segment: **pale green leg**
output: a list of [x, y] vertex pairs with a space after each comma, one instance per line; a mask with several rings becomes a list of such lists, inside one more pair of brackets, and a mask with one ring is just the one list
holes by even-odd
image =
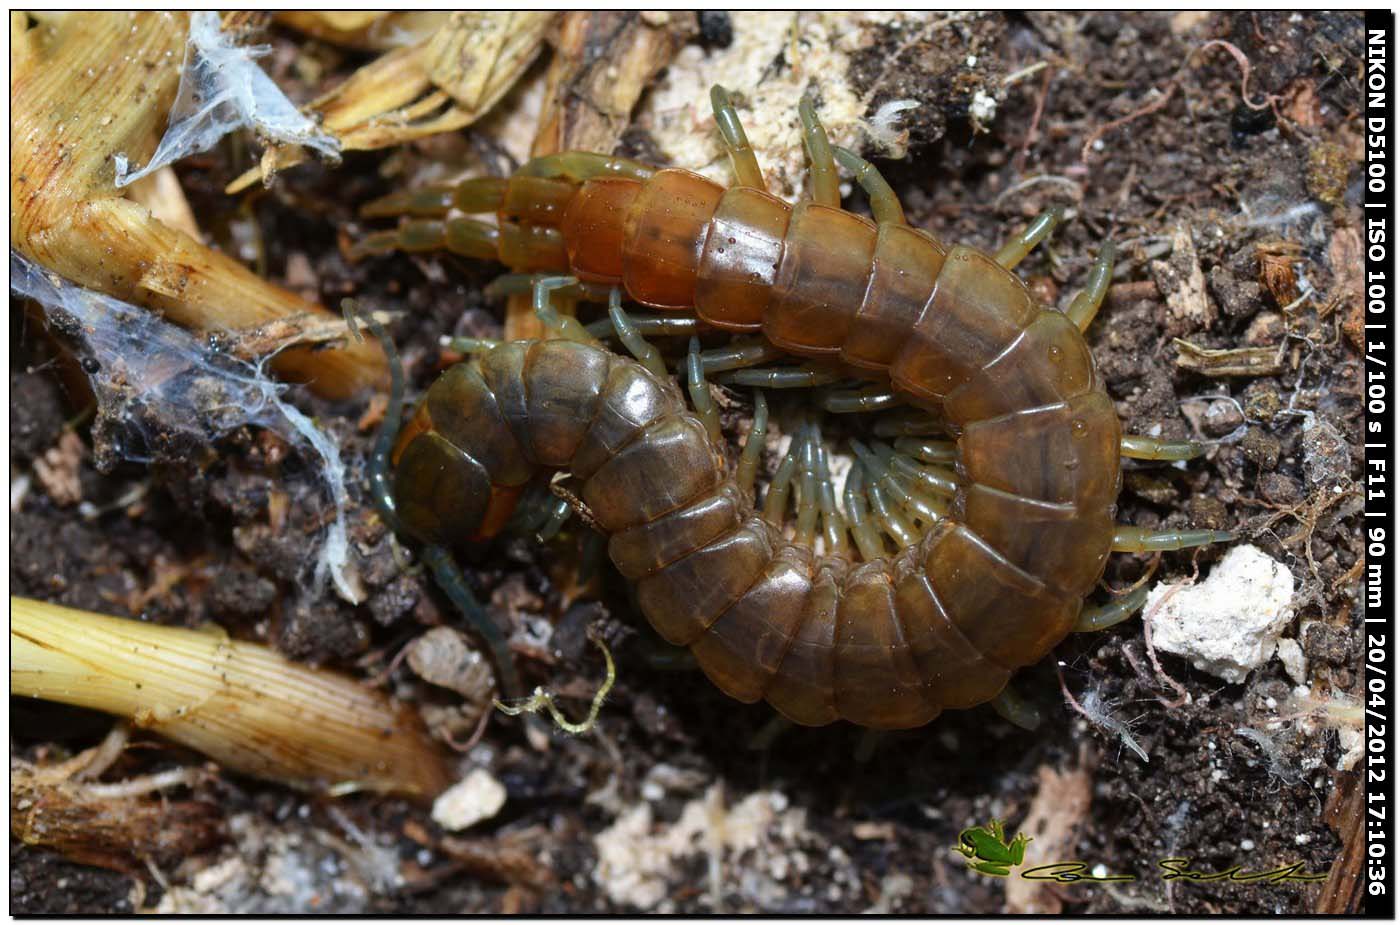
[[1055, 206], [1041, 214], [1019, 234], [1006, 243], [995, 256], [996, 263], [1009, 270], [1014, 269], [1030, 252], [1033, 248], [1048, 237], [1062, 218], [1064, 211], [1063, 207]]
[[901, 225], [908, 224], [899, 199], [888, 183], [873, 165], [850, 150], [838, 146], [833, 148], [835, 159], [843, 166], [851, 170], [857, 183], [866, 193], [875, 221], [880, 224], [888, 223]]
[[794, 436], [787, 453], [782, 460], [769, 484], [764, 503], [763, 516], [773, 526], [781, 529], [788, 499], [791, 489], [792, 478], [798, 464], [801, 447], [800, 441]]
[[1110, 241], [1103, 245], [1089, 275], [1085, 288], [1075, 296], [1066, 310], [1066, 314], [1081, 331], [1087, 330], [1105, 299], [1112, 280], [1112, 274], [1116, 251], [1114, 244]]
[[844, 500], [851, 532], [862, 558], [868, 562], [884, 555], [884, 543], [869, 516], [864, 487], [864, 467], [858, 460], [852, 467], [847, 477]]
[[758, 467], [766, 439], [769, 413], [767, 401], [763, 392], [757, 390], [754, 395], [754, 411], [751, 427], [737, 465], [736, 478], [740, 487], [747, 493], [753, 492]]
[[697, 338], [691, 337], [687, 359], [687, 386], [695, 412], [704, 425], [712, 442], [717, 443], [721, 440], [721, 428], [718, 410], [705, 379], [704, 372], [700, 359], [699, 342]]
[[894, 449], [898, 452], [928, 463], [941, 464], [949, 464], [957, 461], [957, 447], [955, 442], [946, 440], [937, 440], [900, 437], [894, 441]]
[[1022, 697], [1008, 684], [997, 697], [991, 701], [991, 705], [1001, 717], [1014, 725], [1027, 730], [1033, 730], [1039, 727], [1043, 719], [1041, 712], [1037, 707]]
[[815, 424], [806, 426], [800, 460], [799, 498], [797, 508], [797, 523], [793, 542], [810, 548], [814, 542], [819, 511], [817, 462], [819, 457], [818, 448], [819, 434]]
[[726, 89], [715, 84], [711, 89], [711, 100], [715, 120], [725, 147], [729, 155], [738, 185], [765, 191], [766, 187], [758, 162]]
[[1182, 461], [1196, 458], [1204, 454], [1205, 446], [1195, 441], [1175, 441], [1135, 435], [1125, 435], [1121, 438], [1120, 451], [1122, 456], [1135, 459], [1159, 461]]
[[803, 143], [809, 160], [812, 184], [812, 198], [815, 203], [836, 208], [840, 207], [839, 179], [831, 147], [824, 128], [817, 116], [810, 96], [804, 95], [799, 105], [799, 115], [803, 130]]
[[651, 373], [664, 381], [670, 375], [658, 350], [641, 336], [621, 306], [621, 289], [615, 288], [610, 297], [609, 316], [613, 329], [622, 343], [635, 358]]
[[834, 487], [828, 453], [824, 444], [818, 447], [817, 465], [820, 475], [818, 487], [818, 498], [822, 521], [822, 529], [827, 554], [845, 558], [849, 552], [846, 521], [836, 503]]
[[542, 325], [558, 338], [596, 345], [596, 341], [576, 318], [562, 314], [551, 304], [551, 292], [573, 286], [579, 282], [574, 277], [560, 276], [553, 277], [541, 276], [536, 278], [532, 290], [533, 308]]
[[833, 413], [858, 413], [885, 410], [900, 405], [903, 401], [900, 396], [886, 389], [872, 387], [868, 389], [830, 392], [823, 397], [823, 409]]
[[727, 373], [718, 380], [725, 385], [775, 389], [806, 388], [832, 384], [841, 380], [841, 376], [827, 371], [797, 367], [779, 367], [775, 368], [742, 368]]
[[1073, 628], [1073, 632], [1092, 632], [1109, 628], [1128, 619], [1145, 605], [1148, 592], [1147, 587], [1139, 587], [1114, 599], [1103, 605], [1083, 608]]
[[1142, 553], [1179, 550], [1235, 540], [1235, 535], [1228, 531], [1204, 530], [1172, 530], [1157, 532], [1143, 528], [1119, 524], [1115, 530], [1112, 547], [1114, 552]]

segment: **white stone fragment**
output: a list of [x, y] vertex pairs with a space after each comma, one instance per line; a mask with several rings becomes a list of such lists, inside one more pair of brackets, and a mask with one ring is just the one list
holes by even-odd
[[477, 768], [470, 772], [465, 778], [443, 792], [434, 803], [431, 814], [432, 818], [437, 824], [450, 831], [461, 831], [481, 821], [494, 817], [504, 805], [507, 795], [505, 787], [485, 769]]
[[1291, 680], [1296, 684], [1306, 684], [1307, 670], [1306, 658], [1298, 641], [1292, 637], [1278, 640], [1277, 647], [1277, 654]]
[[1292, 619], [1293, 576], [1288, 568], [1250, 544], [1233, 547], [1205, 580], [1192, 587], [1176, 588], [1165, 582], [1150, 590], [1144, 610], [1151, 620], [1153, 648], [1187, 658], [1196, 668], [1232, 683], [1243, 682], [1249, 671], [1267, 661], [1275, 651], [1280, 634]]

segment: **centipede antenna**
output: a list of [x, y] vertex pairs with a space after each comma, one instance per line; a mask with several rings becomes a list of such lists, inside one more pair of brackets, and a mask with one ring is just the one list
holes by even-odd
[[823, 410], [834, 413], [857, 413], [884, 410], [899, 406], [903, 400], [899, 395], [887, 389], [873, 387], [868, 389], [835, 391], [827, 393], [823, 398]]
[[757, 469], [766, 440], [769, 411], [766, 397], [762, 391], [754, 391], [754, 410], [751, 427], [745, 441], [736, 470], [736, 479], [741, 489], [746, 493], [753, 493]]
[[496, 226], [463, 217], [448, 219], [412, 219], [401, 224], [398, 229], [371, 234], [354, 243], [347, 252], [348, 259], [355, 261], [367, 256], [399, 251], [414, 253], [446, 249], [455, 254], [475, 259], [492, 260], [497, 258], [500, 233]]
[[510, 700], [523, 697], [523, 690], [506, 637], [475, 597], [449, 551], [438, 545], [428, 545], [422, 549], [421, 558], [428, 566], [440, 588], [489, 648], [496, 667], [501, 690]]
[[797, 544], [810, 547], [814, 544], [819, 511], [817, 466], [819, 433], [815, 424], [809, 424], [805, 429], [804, 440], [801, 455], [801, 464], [799, 488], [799, 502], [797, 506], [797, 522], [794, 539]]
[[1112, 274], [1116, 253], [1116, 248], [1112, 241], [1105, 241], [1091, 269], [1084, 289], [1073, 298], [1065, 313], [1081, 331], [1085, 331], [1092, 322], [1105, 299], [1112, 280]]
[[1149, 590], [1143, 585], [1106, 603], [1106, 604], [1083, 608], [1073, 628], [1073, 632], [1092, 632], [1106, 629], [1127, 620], [1144, 606]]
[[727, 90], [716, 83], [711, 89], [711, 100], [715, 120], [731, 162], [738, 185], [766, 190], [765, 182], [755, 154], [750, 144]]
[[573, 509], [565, 499], [555, 498], [550, 505], [548, 515], [543, 524], [537, 532], [537, 538], [541, 543], [549, 541], [557, 535], [573, 513]]
[[[682, 314], [652, 315], [628, 313], [628, 320], [635, 331], [642, 336], [688, 336], [696, 334], [705, 326], [703, 321], [696, 317]], [[601, 318], [584, 326], [589, 334], [600, 339], [618, 336], [611, 318]]]
[[852, 172], [857, 183], [865, 192], [869, 200], [872, 213], [877, 223], [906, 224], [906, 218], [898, 197], [888, 183], [874, 166], [848, 149], [836, 145], [832, 150], [836, 161]]
[[695, 412], [704, 425], [712, 443], [718, 443], [722, 437], [718, 410], [705, 379], [704, 371], [700, 359], [699, 338], [691, 337], [687, 359], [687, 387]]
[[440, 347], [457, 353], [470, 354], [488, 352], [500, 346], [502, 341], [493, 339], [462, 337], [449, 337], [445, 336], [440, 339]]
[[622, 308], [621, 288], [614, 288], [610, 296], [608, 314], [613, 328], [621, 342], [636, 359], [651, 373], [664, 381], [668, 378], [669, 373], [659, 351], [641, 336], [629, 317]]
[[362, 312], [358, 300], [347, 298], [342, 300], [342, 313], [356, 341], [362, 337], [356, 325], [357, 319], [364, 322], [378, 341], [385, 354], [390, 375], [390, 393], [384, 415], [378, 427], [366, 466], [371, 498], [381, 519], [392, 533], [399, 533], [401, 527], [393, 494], [391, 471], [391, 453], [394, 440], [402, 425], [403, 405], [405, 387], [403, 365], [395, 344], [379, 321], [370, 313]]
[[702, 366], [707, 375], [751, 367], [761, 363], [781, 358], [787, 354], [762, 337], [730, 344], [724, 347], [703, 351], [701, 355]]
[[803, 143], [809, 161], [812, 186], [812, 198], [815, 203], [836, 208], [840, 206], [839, 180], [831, 146], [824, 128], [816, 114], [812, 97], [805, 93], [799, 104], [799, 116], [803, 130]]
[[1156, 532], [1144, 528], [1119, 524], [1115, 529], [1112, 546], [1114, 552], [1140, 553], [1178, 550], [1222, 542], [1231, 542], [1237, 538], [1233, 532], [1201, 529], [1195, 530], [1172, 530]]
[[1044, 719], [1040, 709], [1021, 696], [1008, 684], [990, 703], [995, 711], [1005, 720], [1021, 728], [1028, 730], [1036, 730]]
[[818, 448], [817, 466], [819, 471], [818, 492], [818, 501], [821, 514], [822, 530], [827, 555], [846, 557], [849, 552], [849, 543], [847, 533], [847, 523], [836, 503], [834, 487], [829, 457], [825, 444], [820, 444]]
[[1013, 269], [1030, 253], [1032, 249], [1048, 237], [1063, 217], [1064, 207], [1056, 206], [1042, 213], [1035, 219], [1019, 234], [1006, 243], [995, 256], [995, 261], [1004, 268], [1009, 270]]
[[858, 459], [852, 466], [848, 474], [845, 489], [844, 502], [852, 536], [863, 560], [869, 561], [879, 558], [884, 555], [884, 545], [880, 535], [870, 521], [864, 489], [864, 466]]
[[725, 374], [717, 380], [726, 385], [778, 389], [805, 388], [828, 385], [841, 380], [841, 376], [827, 371], [801, 367], [764, 367], [736, 369]]
[[1120, 451], [1122, 456], [1135, 459], [1159, 461], [1181, 461], [1196, 458], [1204, 454], [1206, 446], [1196, 441], [1175, 441], [1136, 435], [1123, 435], [1120, 442]]
[[957, 458], [957, 445], [954, 441], [921, 439], [902, 437], [896, 439], [893, 446], [896, 452], [924, 462], [940, 465], [954, 463]]
[[790, 444], [788, 452], [782, 459], [769, 484], [764, 503], [763, 512], [764, 519], [777, 528], [782, 528], [788, 498], [790, 493], [793, 474], [797, 466], [801, 445], [798, 438], [794, 436]]

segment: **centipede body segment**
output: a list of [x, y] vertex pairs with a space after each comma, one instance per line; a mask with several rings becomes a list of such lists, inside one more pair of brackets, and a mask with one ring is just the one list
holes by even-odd
[[[753, 454], [738, 468], [670, 380], [600, 346], [578, 328], [565, 339], [505, 343], [449, 370], [429, 389], [394, 448], [395, 494], [407, 530], [442, 547], [489, 539], [502, 528], [522, 490], [540, 470], [569, 470], [618, 570], [635, 585], [640, 609], [662, 638], [690, 649], [714, 684], [741, 701], [765, 700], [797, 723], [822, 724], [841, 719], [876, 728], [918, 727], [948, 708], [968, 708], [996, 697], [1016, 670], [1037, 662], [1071, 632], [1114, 547], [1131, 542], [1113, 521], [1120, 484], [1120, 426], [1081, 332], [1104, 297], [1106, 261], [1068, 314], [1041, 307], [1010, 269], [1054, 224], [1054, 215], [994, 257], [908, 226], [879, 174], [850, 152], [836, 151], [878, 203], [879, 223], [839, 208], [827, 180], [813, 185], [817, 198], [791, 206], [753, 185], [723, 187], [693, 173], [579, 152], [535, 160], [512, 177], [392, 198], [369, 208], [368, 214], [418, 213], [413, 222], [365, 240], [361, 252], [441, 246], [529, 273], [553, 272], [619, 291], [650, 309], [691, 311], [712, 328], [759, 334], [768, 345], [885, 386], [938, 421], [951, 438], [951, 470], [890, 449], [864, 447], [843, 507], [821, 477], [826, 450], [815, 432], [804, 437], [774, 477], [763, 514], [752, 498]], [[717, 97], [717, 116], [740, 177], [759, 178], [727, 100]], [[835, 167], [815, 116], [803, 106], [814, 167]], [[780, 514], [792, 485], [800, 499], [797, 529], [786, 531]], [[498, 213], [496, 226], [448, 215], [445, 206]], [[1158, 545], [1193, 545], [1223, 536], [1178, 534]], [[1154, 449], [1135, 437], [1135, 456]]]

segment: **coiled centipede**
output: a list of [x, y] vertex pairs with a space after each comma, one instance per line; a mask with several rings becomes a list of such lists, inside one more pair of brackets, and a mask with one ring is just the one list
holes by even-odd
[[[448, 370], [431, 386], [393, 448], [393, 492], [402, 526], [436, 548], [484, 540], [501, 530], [527, 483], [542, 469], [569, 469], [593, 524], [608, 535], [611, 561], [635, 585], [641, 611], [666, 641], [689, 648], [713, 683], [742, 702], [766, 701], [798, 724], [818, 725], [841, 719], [878, 729], [922, 726], [946, 708], [966, 708], [998, 698], [1014, 671], [1041, 659], [1073, 630], [1102, 628], [1132, 614], [1140, 594], [1097, 609], [1083, 606], [1112, 552], [1181, 548], [1230, 538], [1215, 531], [1148, 532], [1114, 524], [1122, 455], [1173, 460], [1200, 455], [1201, 446], [1124, 436], [1082, 334], [1107, 293], [1113, 249], [1105, 246], [1084, 289], [1063, 312], [1039, 306], [1011, 269], [1049, 233], [1059, 214], [1046, 213], [992, 257], [966, 246], [949, 247], [907, 224], [894, 193], [870, 163], [830, 145], [809, 101], [801, 109], [814, 197], [793, 207], [770, 195], [726, 92], [714, 88], [715, 116], [739, 183], [727, 189], [691, 172], [582, 152], [538, 158], [507, 179], [484, 178], [373, 202], [366, 215], [416, 215], [398, 229], [367, 237], [360, 253], [445, 247], [459, 254], [499, 260], [520, 273], [569, 273], [531, 281], [537, 309], [555, 331], [553, 339], [502, 343]], [[852, 442], [858, 456], [839, 506], [815, 426], [800, 428], [757, 513], [751, 489], [768, 413], [760, 393], [752, 429], [737, 467], [728, 462], [694, 340], [688, 365], [694, 413], [620, 306], [622, 294], [659, 310], [689, 309], [716, 329], [760, 332], [770, 348], [720, 352], [725, 368], [773, 356], [772, 348], [825, 361], [826, 367], [749, 376], [770, 384], [826, 382], [839, 375], [887, 381], [893, 396], [917, 407], [952, 436], [952, 444], [905, 438], [892, 447]], [[636, 360], [604, 350], [578, 322], [553, 312], [550, 291], [580, 282], [609, 289], [612, 323]], [[839, 208], [838, 160], [868, 193], [875, 221]], [[833, 410], [883, 406], [885, 397], [861, 393], [834, 402]], [[782, 521], [793, 484], [800, 498], [796, 528], [789, 536]], [[496, 211], [496, 226], [447, 214]]]

